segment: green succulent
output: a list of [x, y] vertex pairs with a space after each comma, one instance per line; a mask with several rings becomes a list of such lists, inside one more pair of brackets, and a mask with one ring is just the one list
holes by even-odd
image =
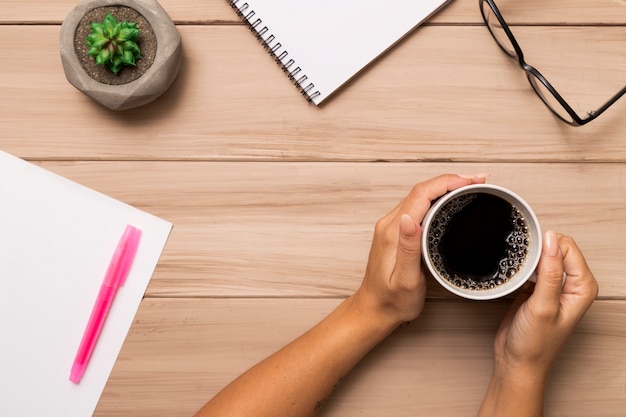
[[106, 65], [114, 74], [118, 74], [124, 65], [130, 65], [134, 66], [137, 59], [141, 58], [140, 49], [137, 44], [139, 38], [140, 30], [136, 27], [138, 23], [130, 23], [126, 21], [119, 22], [108, 12], [102, 23], [91, 22], [92, 33], [87, 36], [87, 46], [90, 48], [88, 54], [95, 57], [96, 64], [101, 65]]

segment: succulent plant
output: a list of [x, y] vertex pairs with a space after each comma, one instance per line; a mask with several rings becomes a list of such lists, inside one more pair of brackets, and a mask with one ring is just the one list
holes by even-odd
[[108, 12], [106, 16], [101, 23], [91, 22], [92, 33], [87, 36], [87, 44], [89, 48], [88, 54], [95, 57], [96, 64], [101, 65], [106, 65], [114, 74], [118, 74], [124, 65], [135, 65], [135, 61], [141, 57], [140, 49], [137, 44], [140, 32], [137, 27], [137, 23], [130, 23], [126, 21], [119, 22]]

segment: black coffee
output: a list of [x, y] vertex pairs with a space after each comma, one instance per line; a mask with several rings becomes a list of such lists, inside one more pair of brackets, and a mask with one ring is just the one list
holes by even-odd
[[431, 260], [439, 274], [458, 287], [478, 290], [493, 288], [509, 280], [522, 266], [528, 253], [529, 235], [527, 224], [519, 209], [498, 196], [485, 193], [471, 193], [461, 195], [445, 204], [433, 219], [428, 234], [428, 243]]

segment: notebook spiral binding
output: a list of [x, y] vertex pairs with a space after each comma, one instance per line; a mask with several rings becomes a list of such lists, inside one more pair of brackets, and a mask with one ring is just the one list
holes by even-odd
[[304, 74], [302, 68], [296, 65], [294, 60], [290, 58], [288, 53], [277, 40], [268, 27], [263, 25], [261, 18], [254, 18], [256, 14], [254, 10], [247, 10], [250, 8], [248, 3], [244, 2], [240, 4], [240, 0], [227, 0], [231, 6], [247, 25], [262, 45], [274, 59], [306, 99], [310, 102], [321, 94], [318, 90], [315, 90], [315, 86], [312, 82], [308, 82], [308, 76]]

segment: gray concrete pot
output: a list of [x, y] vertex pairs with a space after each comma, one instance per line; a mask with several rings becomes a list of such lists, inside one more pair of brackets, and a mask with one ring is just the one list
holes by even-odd
[[[102, 105], [113, 110], [125, 110], [146, 104], [154, 100], [168, 89], [178, 74], [181, 62], [181, 37], [171, 19], [167, 13], [156, 0], [82, 0], [68, 15], [61, 26], [60, 41], [61, 60], [66, 77], [73, 86]], [[76, 52], [74, 44], [74, 35], [79, 24], [84, 15], [93, 9], [108, 6], [124, 6], [134, 9], [148, 21], [157, 36], [157, 52], [153, 63], [147, 71], [139, 78], [129, 83], [118, 85], [110, 85], [99, 82], [91, 78], [82, 67]]]

